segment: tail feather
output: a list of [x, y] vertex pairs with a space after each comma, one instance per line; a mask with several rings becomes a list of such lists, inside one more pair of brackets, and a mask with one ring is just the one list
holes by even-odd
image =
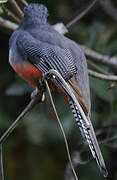
[[51, 72], [53, 74], [58, 77], [58, 81], [60, 82], [62, 89], [66, 90], [65, 91], [68, 95], [68, 99], [72, 112], [77, 123], [79, 127], [82, 134], [85, 138], [86, 139], [90, 149], [93, 156], [96, 160], [101, 172], [104, 176], [105, 177], [107, 177], [108, 173], [107, 169], [106, 168], [104, 160], [101, 153], [100, 148], [97, 141], [93, 127], [91, 122], [89, 118], [88, 119], [90, 110], [87, 106], [84, 100], [80, 90], [78, 86], [78, 84], [74, 83], [75, 81], [74, 79], [70, 79], [68, 83], [66, 82], [56, 70], [50, 70], [49, 73]]
[[81, 114], [77, 107], [77, 106], [73, 101], [69, 101], [70, 106], [75, 119], [80, 129], [81, 133], [85, 139], [86, 139], [92, 154], [93, 158], [95, 158], [102, 174], [105, 176], [103, 177], [107, 177], [108, 173], [103, 159], [98, 143], [96, 138], [91, 122], [90, 124], [90, 128], [86, 126], [86, 124], [83, 119]]
[[101, 151], [97, 141], [93, 127], [89, 117], [89, 111], [87, 106], [84, 100], [81, 92], [79, 87], [74, 78], [72, 78], [69, 82], [69, 83], [74, 94], [77, 100], [81, 106], [85, 115], [87, 120], [88, 120], [89, 124], [88, 126], [83, 117], [84, 117], [79, 110], [79, 109], [76, 104], [73, 100], [69, 100], [69, 102], [72, 112], [77, 123], [80, 129], [82, 135], [86, 140], [88, 144], [93, 157], [94, 158], [95, 158], [100, 169], [100, 170], [104, 176], [105, 177], [107, 177], [108, 173], [106, 169], [105, 163], [101, 153]]

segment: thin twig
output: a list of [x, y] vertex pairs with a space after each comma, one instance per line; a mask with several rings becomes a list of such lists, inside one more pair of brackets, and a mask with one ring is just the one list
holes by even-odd
[[80, 45], [81, 48], [84, 52], [86, 56], [92, 58], [93, 60], [94, 61], [105, 65], [114, 68], [112, 69], [117, 69], [117, 57], [116, 56], [110, 57], [111, 56], [101, 54], [93, 50], [92, 50], [89, 48], [83, 45]]
[[3, 168], [3, 164], [2, 151], [2, 144], [0, 144], [0, 180], [4, 180], [4, 173]]
[[87, 61], [88, 65], [89, 65], [98, 72], [103, 74], [108, 75], [108, 72], [103, 69], [91, 61], [87, 59]]
[[107, 133], [108, 129], [111, 128], [111, 132], [112, 132], [116, 131], [117, 127], [117, 124], [115, 123], [113, 123], [109, 124], [111, 123], [107, 124], [109, 125], [103, 126], [104, 127], [97, 130], [96, 131], [96, 136], [99, 136], [103, 134], [104, 132], [104, 134]]
[[19, 6], [16, 2], [15, 0], [9, 0], [9, 1], [18, 15], [22, 18], [24, 17], [24, 16], [23, 12]]
[[12, 12], [7, 8], [4, 6], [2, 6], [3, 10], [7, 13], [7, 15], [13, 19], [15, 22], [16, 20], [16, 23], [20, 24], [21, 22], [21, 20]]
[[[85, 164], [89, 163], [90, 159], [86, 160], [85, 161], [81, 159], [81, 153], [84, 152], [84, 147], [82, 150], [81, 148], [81, 144], [80, 146], [80, 150], [76, 151], [77, 152], [72, 153], [72, 160], [74, 167], [78, 167], [80, 165], [87, 165]], [[70, 166], [69, 162], [68, 164], [65, 171], [66, 171], [65, 176], [65, 180], [74, 180]], [[86, 150], [86, 145], [85, 147]]]
[[45, 80], [46, 86], [47, 87], [50, 98], [52, 105], [53, 108], [57, 119], [59, 125], [63, 135], [66, 148], [68, 156], [68, 157], [72, 171], [76, 180], [78, 180], [77, 174], [76, 173], [72, 162], [71, 157], [69, 150], [69, 148], [66, 136], [62, 125], [57, 112], [54, 102], [52, 96], [49, 86], [47, 82], [47, 80]]
[[117, 76], [113, 75], [106, 75], [99, 73], [96, 72], [91, 70], [88, 70], [89, 75], [90, 75], [96, 78], [103, 80], [113, 81], [117, 81]]
[[93, 0], [93, 2], [89, 5], [87, 9], [84, 10], [81, 14], [77, 16], [71, 21], [67, 24], [66, 25], [67, 28], [69, 29], [70, 28], [75, 24], [82, 18], [86, 15], [95, 4], [97, 1], [98, 0]]
[[117, 140], [117, 135], [110, 137], [107, 138], [107, 139], [100, 141], [99, 140], [99, 144], [105, 144], [115, 140]]
[[39, 99], [35, 98], [30, 101], [30, 102], [22, 112], [12, 124], [5, 132], [0, 138], [0, 144], [4, 144], [3, 143], [12, 132], [16, 127], [25, 115], [31, 111], [39, 101]]

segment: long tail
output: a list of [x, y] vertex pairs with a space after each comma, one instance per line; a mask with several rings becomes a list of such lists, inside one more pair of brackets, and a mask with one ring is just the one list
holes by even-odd
[[101, 153], [100, 148], [97, 141], [93, 127], [91, 122], [89, 118], [87, 118], [88, 116], [88, 110], [87, 105], [86, 105], [79, 88], [75, 81], [73, 80], [72, 80], [67, 83], [57, 71], [52, 69], [47, 73], [55, 75], [53, 77], [53, 78], [57, 77], [60, 85], [62, 85], [61, 86], [69, 96], [69, 102], [72, 112], [77, 123], [84, 138], [85, 137], [86, 139], [90, 149], [93, 156], [96, 160], [98, 165], [101, 172], [104, 176], [105, 177], [107, 177], [108, 173], [107, 169], [106, 168], [104, 160]]
[[105, 165], [104, 160], [101, 153], [97, 140], [95, 134], [92, 124], [90, 122], [90, 127], [87, 127], [87, 126], [84, 120], [83, 119], [81, 114], [79, 110], [78, 109], [77, 105], [72, 101], [71, 100], [69, 101], [70, 107], [71, 109], [75, 119], [80, 129], [81, 133], [86, 139], [90, 149], [93, 156], [93, 158], [95, 158], [99, 167], [99, 168], [101, 172], [104, 176], [105, 177], [107, 177], [108, 173]]
[[[79, 87], [74, 78], [72, 78], [69, 83], [71, 87], [72, 91], [73, 92], [75, 96], [77, 101], [76, 102], [72, 99], [69, 100], [69, 102], [72, 112], [77, 123], [80, 129], [82, 136], [85, 137], [86, 140], [88, 144], [90, 149], [93, 156], [96, 160], [98, 165], [101, 172], [104, 176], [105, 177], [107, 177], [108, 174], [103, 157], [99, 146], [98, 143], [93, 127], [90, 119], [89, 118], [88, 108], [85, 102]], [[78, 101], [81, 106], [81, 109], [84, 111], [80, 111], [79, 106], [78, 108], [77, 103]]]

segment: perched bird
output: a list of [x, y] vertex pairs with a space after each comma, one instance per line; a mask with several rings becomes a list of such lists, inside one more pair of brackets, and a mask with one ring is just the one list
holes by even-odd
[[47, 23], [48, 11], [44, 5], [40, 4], [30, 4], [24, 8], [24, 19], [22, 23], [13, 33], [10, 39], [9, 44], [9, 61], [14, 70], [24, 79], [30, 84], [38, 88], [38, 81], [42, 78], [42, 74], [47, 72], [51, 69], [57, 70], [59, 72], [66, 82], [68, 82], [71, 87], [74, 94], [77, 100], [81, 106], [86, 117], [90, 125], [89, 128], [87, 128], [82, 115], [77, 106], [73, 101], [69, 101], [67, 95], [61, 87], [61, 85], [56, 83], [56, 81], [51, 81], [49, 84], [50, 87], [58, 92], [63, 95], [67, 102], [69, 102], [71, 108], [74, 116], [78, 124], [83, 135], [87, 141], [88, 144], [93, 156], [96, 160], [102, 174], [106, 177], [108, 173], [95, 135], [92, 124], [90, 120], [90, 99], [89, 84], [87, 66], [86, 60], [84, 55], [79, 46], [73, 41], [62, 35], [55, 30], [52, 26]]

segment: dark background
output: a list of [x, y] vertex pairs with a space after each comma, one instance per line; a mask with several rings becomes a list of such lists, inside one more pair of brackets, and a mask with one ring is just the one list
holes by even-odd
[[[5, 174], [5, 180], [49, 180], [61, 180], [65, 179], [66, 169], [68, 164], [68, 160], [62, 135], [60, 130], [48, 97], [48, 94], [45, 102], [36, 106], [32, 112], [22, 120], [20, 124], [4, 144], [3, 147], [3, 155]], [[0, 135], [4, 132], [20, 113], [28, 103], [30, 99], [30, 93], [32, 88], [30, 87], [13, 71], [8, 62], [8, 43], [10, 36], [10, 32], [0, 27], [0, 63], [1, 61], [0, 70]], [[89, 13], [73, 27], [70, 30], [67, 36], [79, 43], [84, 44], [90, 48], [109, 55], [116, 55], [117, 51], [117, 22], [109, 16], [104, 9], [97, 3]], [[92, 104], [92, 121], [98, 135], [99, 142], [107, 139], [107, 134], [115, 136], [116, 135], [117, 103], [117, 88], [109, 89], [111, 83], [109, 82], [98, 80], [90, 77], [91, 96]], [[81, 136], [80, 138], [79, 130], [73, 118], [68, 106], [62, 97], [54, 92], [54, 97], [58, 111], [66, 133], [72, 157], [76, 156], [76, 160], [80, 154], [82, 161], [90, 160], [82, 166], [79, 162], [76, 171], [80, 180], [89, 180], [93, 179], [102, 180], [104, 179], [100, 173], [95, 161], [91, 159], [91, 154], [87, 151], [88, 147], [84, 151]], [[74, 17], [85, 9], [91, 1], [89, 0], [47, 0], [39, 1], [29, 1], [32, 2], [37, 2], [45, 4], [48, 7], [50, 16], [48, 21], [52, 24], [59, 22], [67, 23]], [[116, 139], [110, 143], [102, 143], [101, 146], [102, 151], [109, 173], [107, 180], [117, 180], [117, 148]], [[112, 73], [112, 69], [102, 66], [106, 70]], [[117, 9], [117, 2], [113, 0], [113, 4]], [[2, 14], [5, 18], [9, 18], [6, 15]], [[70, 180], [70, 175], [66, 179]], [[77, 151], [77, 157], [75, 154]]]

